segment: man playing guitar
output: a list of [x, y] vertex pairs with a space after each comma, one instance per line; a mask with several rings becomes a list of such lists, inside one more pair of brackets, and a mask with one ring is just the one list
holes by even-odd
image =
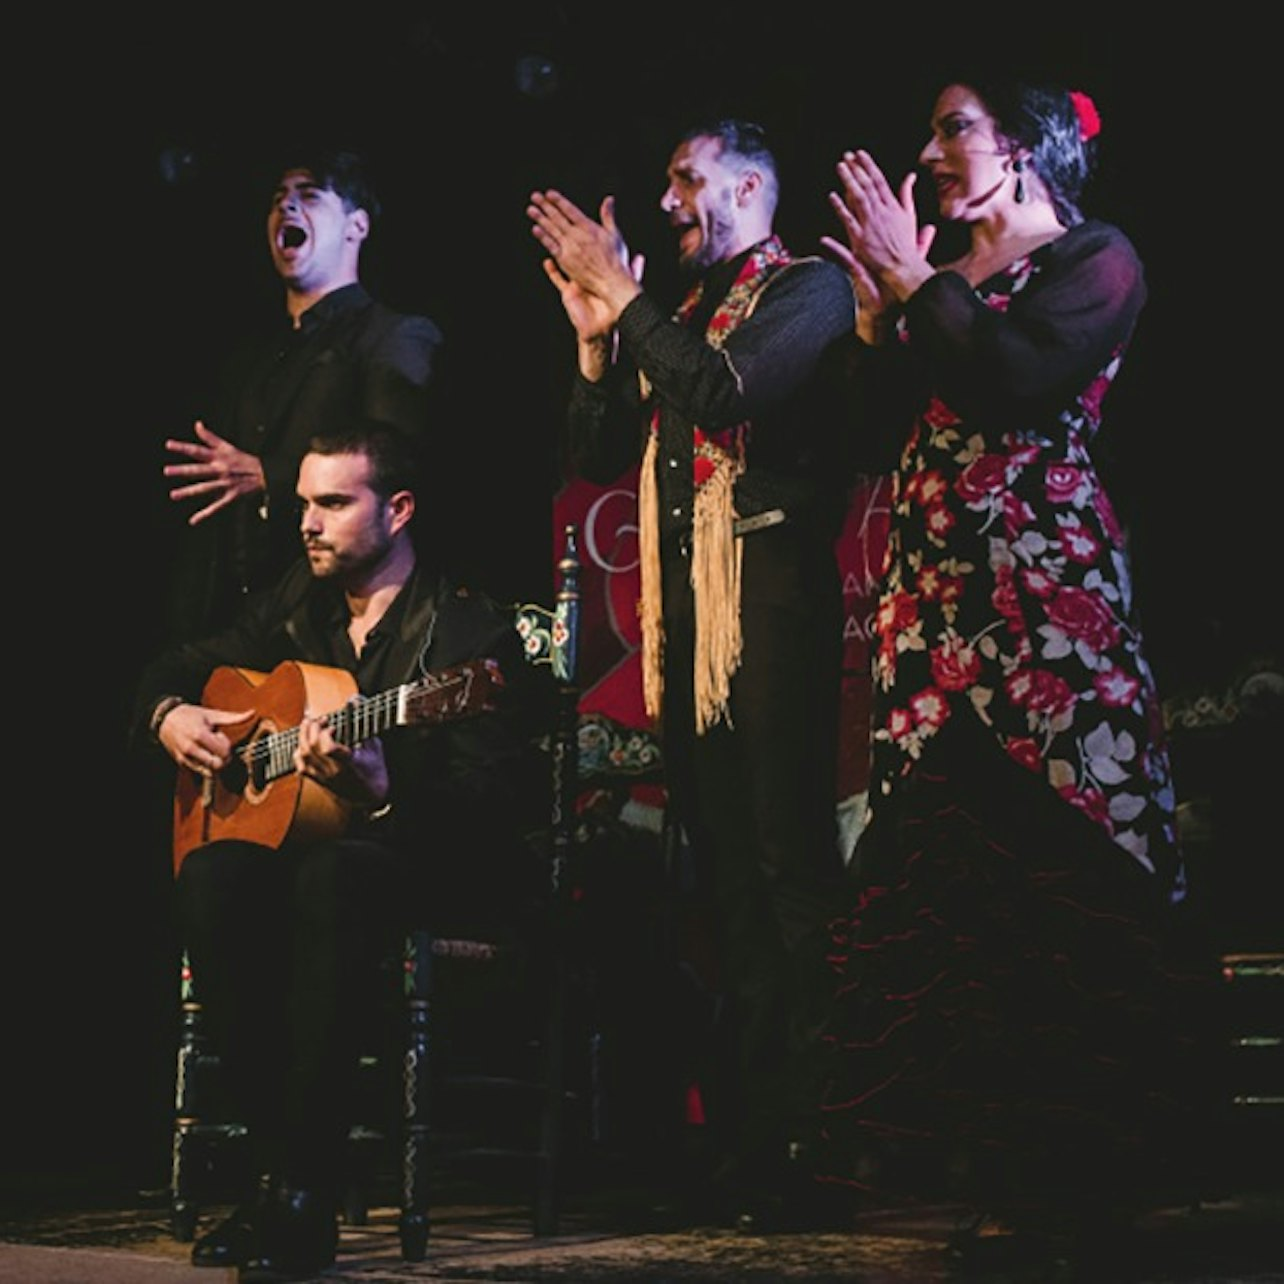
[[230, 1106], [248, 1126], [257, 1180], [233, 1214], [193, 1245], [195, 1264], [247, 1268], [265, 1280], [309, 1277], [332, 1262], [361, 1016], [378, 959], [393, 938], [405, 906], [482, 904], [492, 914], [502, 896], [535, 896], [539, 872], [521, 846], [515, 826], [538, 795], [531, 749], [540, 709], [510, 611], [448, 579], [415, 529], [417, 481], [405, 440], [385, 425], [363, 425], [343, 434], [314, 438], [300, 464], [297, 487], [304, 556], [272, 587], [248, 599], [238, 621], [215, 636], [173, 647], [143, 667], [133, 720], [138, 738], [150, 735], [178, 766], [175, 806], [175, 885], [178, 925], [220, 1054]]

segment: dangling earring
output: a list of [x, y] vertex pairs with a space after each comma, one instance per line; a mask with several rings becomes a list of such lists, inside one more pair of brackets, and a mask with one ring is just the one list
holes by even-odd
[[1024, 163], [1019, 157], [1013, 160], [1012, 168], [1016, 176], [1016, 180], [1014, 198], [1017, 203], [1024, 203], [1025, 199], [1025, 191], [1023, 177]]

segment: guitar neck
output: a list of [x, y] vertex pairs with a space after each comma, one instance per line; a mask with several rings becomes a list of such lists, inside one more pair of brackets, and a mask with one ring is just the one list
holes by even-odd
[[356, 693], [354, 677], [345, 670], [301, 662], [283, 661], [269, 674], [227, 666], [216, 668], [202, 695], [210, 707], [240, 714], [245, 732], [225, 769], [210, 777], [182, 767], [176, 777], [173, 845], [175, 874], [193, 848], [220, 839], [246, 840], [276, 849], [294, 835], [307, 840], [344, 832], [350, 806], [325, 786], [296, 771], [294, 763], [303, 722], [323, 717], [337, 744], [352, 748], [394, 727], [422, 724], [432, 726], [497, 708], [495, 701], [505, 682], [496, 660], [484, 658], [424, 674], [421, 678], [369, 697]]
[[[358, 695], [326, 715], [327, 724], [335, 741], [351, 749], [405, 721], [404, 710], [418, 684], [404, 684], [371, 696]], [[261, 736], [244, 747], [242, 755], [254, 776], [266, 783], [295, 771], [294, 756], [299, 744], [299, 726]]]
[[[470, 661], [443, 672], [431, 674], [416, 682], [402, 684], [371, 696], [356, 695], [324, 715], [331, 733], [337, 742], [351, 749], [393, 727], [416, 723], [436, 723], [488, 708], [491, 693], [503, 680], [493, 660]], [[238, 752], [249, 778], [263, 785], [295, 771], [293, 759], [299, 743], [298, 725], [250, 739]]]

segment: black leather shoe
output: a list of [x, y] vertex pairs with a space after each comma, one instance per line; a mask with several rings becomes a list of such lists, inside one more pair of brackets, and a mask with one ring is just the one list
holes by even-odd
[[246, 1263], [240, 1277], [242, 1284], [286, 1284], [290, 1281], [308, 1280], [334, 1263], [338, 1240], [337, 1217], [333, 1201], [321, 1198], [316, 1191], [280, 1186], [272, 1194], [264, 1210], [256, 1251]]
[[254, 1204], [243, 1204], [236, 1207], [231, 1213], [208, 1232], [195, 1240], [191, 1254], [192, 1265], [199, 1267], [220, 1267], [243, 1266], [254, 1253], [257, 1227], [256, 1210]]

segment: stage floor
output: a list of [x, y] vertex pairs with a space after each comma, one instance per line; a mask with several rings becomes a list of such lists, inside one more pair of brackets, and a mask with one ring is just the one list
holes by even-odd
[[[960, 1210], [944, 1207], [908, 1212], [891, 1209], [857, 1218], [849, 1232], [747, 1236], [718, 1228], [665, 1224], [643, 1191], [611, 1188], [568, 1201], [559, 1236], [537, 1239], [531, 1235], [528, 1211], [519, 1204], [474, 1202], [443, 1205], [433, 1212], [427, 1256], [416, 1264], [402, 1261], [394, 1207], [373, 1208], [364, 1227], [344, 1226], [336, 1266], [320, 1278], [332, 1284], [408, 1284], [413, 1281], [505, 1281], [509, 1284], [700, 1284], [743, 1282], [811, 1281], [816, 1284], [923, 1284], [954, 1279], [943, 1252], [944, 1240], [960, 1221]], [[30, 1208], [20, 1213], [0, 1209], [0, 1282], [33, 1284], [233, 1284], [235, 1271], [192, 1268], [189, 1246], [173, 1239], [162, 1193], [156, 1192], [131, 1203]], [[1145, 1218], [1118, 1259], [1088, 1275], [1004, 1268], [968, 1278], [1010, 1283], [1022, 1280], [1077, 1280], [1100, 1284], [1262, 1284], [1284, 1281], [1284, 1190], [1283, 1186], [1229, 1195], [1199, 1206], [1160, 1209]], [[209, 1209], [210, 1221], [226, 1210]]]

